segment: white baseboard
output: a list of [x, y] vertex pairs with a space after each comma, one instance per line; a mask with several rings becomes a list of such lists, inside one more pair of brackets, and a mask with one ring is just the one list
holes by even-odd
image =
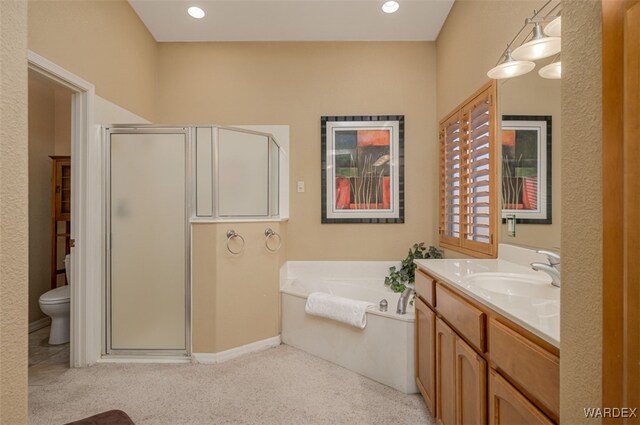
[[192, 353], [192, 358], [195, 362], [205, 364], [212, 364], [224, 362], [238, 357], [247, 354], [264, 350], [270, 348], [278, 346], [281, 344], [281, 337], [279, 335], [274, 337], [269, 338], [231, 349], [216, 353]]
[[43, 328], [49, 326], [50, 322], [50, 317], [46, 317], [30, 323], [29, 322], [28, 328], [28, 332], [31, 333], [38, 330]]
[[192, 353], [192, 359], [194, 363], [207, 364], [213, 364], [218, 363], [217, 358], [217, 354], [215, 353]]

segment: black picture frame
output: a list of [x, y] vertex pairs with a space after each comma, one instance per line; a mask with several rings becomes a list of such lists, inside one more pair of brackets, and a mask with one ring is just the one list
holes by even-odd
[[[552, 120], [552, 116], [544, 115], [503, 115], [501, 130], [501, 153], [502, 167], [501, 184], [502, 192], [501, 203], [502, 223], [506, 223], [506, 215], [515, 214], [516, 223], [527, 224], [552, 224]], [[536, 194], [538, 207], [531, 210], [519, 209], [520, 205], [519, 200], [510, 203], [506, 201], [505, 179], [515, 179], [518, 185], [517, 179], [522, 178], [514, 172], [514, 176], [507, 176], [511, 168], [507, 166], [509, 160], [505, 154], [505, 143], [506, 139], [505, 130], [525, 130], [538, 134], [538, 153], [536, 170], [540, 170], [538, 174], [538, 182]], [[510, 160], [520, 160], [515, 157]], [[509, 205], [513, 208], [504, 208]], [[523, 183], [519, 183], [521, 187]]]
[[328, 224], [358, 223], [393, 224], [404, 223], [404, 115], [375, 115], [371, 116], [321, 116], [321, 223]]

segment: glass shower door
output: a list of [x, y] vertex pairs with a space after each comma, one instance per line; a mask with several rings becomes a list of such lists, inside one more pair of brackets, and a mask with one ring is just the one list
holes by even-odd
[[134, 130], [110, 129], [110, 162], [109, 172], [110, 194], [108, 225], [110, 229], [109, 258], [107, 354], [136, 352], [151, 353], [187, 353], [188, 238], [187, 227], [187, 154], [188, 134], [184, 129], [166, 130]]

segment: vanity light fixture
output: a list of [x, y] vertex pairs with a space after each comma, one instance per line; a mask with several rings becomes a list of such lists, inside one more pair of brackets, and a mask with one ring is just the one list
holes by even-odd
[[[508, 44], [497, 65], [486, 73], [491, 79], [504, 79], [518, 76], [528, 73], [536, 67], [534, 61], [555, 55], [559, 56], [561, 49], [561, 40], [560, 36], [561, 22], [560, 12], [562, 8], [561, 0], [548, 0], [540, 10], [534, 10], [533, 17], [525, 19], [523, 26]], [[539, 75], [545, 78], [556, 79], [560, 78], [561, 72], [561, 65], [559, 59], [554, 58], [551, 63], [540, 70]], [[534, 27], [529, 31], [525, 31], [530, 25]], [[546, 24], [544, 31], [542, 26]]]
[[199, 7], [195, 6], [190, 6], [187, 11], [190, 16], [196, 19], [202, 19], [205, 15], [205, 13], [203, 9]]
[[541, 77], [548, 79], [561, 79], [561, 61], [559, 60], [551, 63], [541, 68], [538, 72]]
[[537, 60], [551, 56], [560, 52], [561, 48], [561, 41], [560, 37], [549, 37], [544, 35], [541, 26], [539, 22], [535, 22], [533, 32], [533, 36], [531, 40], [521, 45], [513, 51], [513, 57], [518, 60]]
[[553, 20], [547, 25], [546, 25], [544, 29], [544, 33], [548, 36], [555, 37], [560, 37], [561, 35], [561, 16], [559, 16]]
[[397, 0], [390, 0], [385, 2], [382, 6], [382, 11], [389, 14], [394, 13], [398, 10], [400, 6]]
[[535, 68], [535, 63], [528, 61], [520, 61], [513, 59], [511, 49], [508, 47], [506, 52], [504, 55], [504, 61], [488, 71], [487, 76], [493, 79], [503, 79], [510, 78], [526, 74]]

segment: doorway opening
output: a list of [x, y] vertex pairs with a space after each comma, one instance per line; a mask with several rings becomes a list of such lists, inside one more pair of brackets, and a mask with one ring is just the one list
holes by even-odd
[[71, 237], [71, 117], [73, 92], [68, 88], [33, 70], [28, 71], [28, 100], [29, 210], [29, 362], [30, 378], [37, 380], [38, 370], [44, 367], [64, 370], [70, 363], [70, 290], [65, 258], [70, 253]]
[[[56, 89], [60, 92], [59, 96], [70, 99], [70, 110], [66, 109], [68, 120], [68, 156], [74, 159], [60, 169], [61, 180], [64, 175], [70, 178], [65, 187], [60, 183], [60, 191], [66, 190], [64, 196], [60, 196], [58, 208], [62, 208], [62, 201], [68, 214], [57, 215], [56, 225], [50, 215], [51, 231], [46, 246], [51, 258], [53, 254], [52, 244], [54, 231], [58, 246], [53, 263], [49, 261], [49, 286], [60, 286], [68, 274], [72, 284], [68, 285], [69, 297], [69, 367], [85, 367], [99, 359], [101, 348], [101, 298], [103, 268], [102, 203], [102, 184], [101, 151], [93, 116], [95, 89], [93, 85], [34, 52], [28, 51], [29, 76], [46, 87], [54, 87], [54, 106]], [[68, 252], [69, 256], [65, 275], [64, 258]], [[29, 228], [30, 238], [36, 236], [36, 230]], [[53, 200], [53, 184], [49, 183]], [[55, 143], [55, 123], [53, 139]], [[52, 206], [48, 213], [53, 214]]]

